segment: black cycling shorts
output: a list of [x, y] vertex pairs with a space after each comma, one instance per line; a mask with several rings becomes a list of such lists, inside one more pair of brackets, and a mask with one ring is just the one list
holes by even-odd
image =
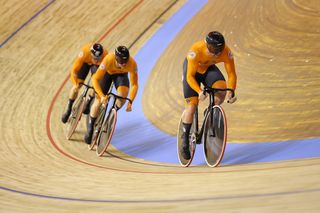
[[86, 63], [84, 63], [77, 74], [78, 79], [85, 80], [89, 72], [89, 70], [91, 71], [91, 75], [93, 75], [96, 71], [98, 69], [98, 65], [90, 65]]
[[[221, 80], [225, 81], [225, 79], [223, 75], [219, 69], [216, 65], [210, 65], [204, 74], [196, 73], [195, 78], [199, 85], [201, 83], [206, 86], [211, 87], [217, 81]], [[188, 98], [196, 96], [198, 96], [198, 93], [191, 88], [187, 82], [186, 78], [187, 68], [187, 66], [188, 62], [186, 58], [183, 64], [183, 86], [184, 98]]]
[[100, 85], [104, 94], [108, 94], [107, 93], [109, 90], [112, 82], [114, 82], [115, 87], [116, 89], [120, 86], [125, 86], [129, 88], [129, 82], [128, 73], [120, 74], [115, 74], [111, 75], [107, 73], [106, 73], [103, 78], [99, 82]]

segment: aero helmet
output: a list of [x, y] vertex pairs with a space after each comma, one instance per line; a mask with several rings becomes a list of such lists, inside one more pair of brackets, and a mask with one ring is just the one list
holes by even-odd
[[220, 32], [214, 31], [209, 33], [208, 33], [205, 39], [206, 42], [209, 50], [211, 52], [214, 54], [218, 54], [222, 52], [225, 46], [225, 41], [223, 36]]
[[130, 54], [128, 49], [126, 48], [128, 47], [122, 46], [118, 46], [115, 50], [116, 61], [120, 64], [126, 64], [129, 60]]
[[93, 57], [98, 58], [102, 56], [103, 52], [103, 46], [101, 44], [97, 43], [93, 44], [90, 50], [91, 54], [92, 52]]

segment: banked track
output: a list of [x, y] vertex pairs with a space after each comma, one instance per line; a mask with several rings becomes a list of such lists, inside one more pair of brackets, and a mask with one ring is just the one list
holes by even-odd
[[[42, 38], [51, 27], [51, 34], [61, 29], [63, 23], [76, 28], [87, 22], [81, 18], [81, 23], [63, 20], [62, 15], [73, 17], [68, 11], [72, 10], [77, 14], [74, 5], [67, 5], [61, 2], [55, 2], [49, 9], [36, 19], [1, 50], [0, 64], [8, 69], [1, 69], [1, 75], [7, 79], [0, 88], [6, 92], [1, 103], [1, 134], [3, 138], [1, 168], [1, 192], [2, 198], [0, 210], [7, 212], [34, 212], [40, 209], [55, 212], [95, 212], [104, 210], [125, 212], [129, 210], [139, 212], [171, 212], [209, 210], [252, 210], [258, 208], [263, 211], [289, 209], [295, 211], [307, 210], [314, 211], [319, 207], [319, 162], [317, 158], [272, 163], [231, 165], [213, 169], [201, 166], [184, 169], [176, 165], [148, 161], [130, 156], [119, 150], [112, 148], [104, 158], [97, 158], [94, 152], [89, 152], [81, 140], [85, 127], [82, 123], [73, 141], [66, 141], [63, 134], [63, 126], [59, 121], [65, 102], [64, 96], [70, 87], [70, 82], [65, 86], [57, 98], [51, 111], [50, 128], [51, 136], [56, 146], [52, 146], [45, 128], [49, 109], [53, 98], [66, 75], [64, 71], [67, 63], [70, 67], [77, 48], [88, 39], [84, 34], [74, 42], [74, 32], [68, 29], [56, 36]], [[309, 36], [317, 33], [312, 31], [312, 25], [319, 26], [319, 20], [315, 14], [320, 14], [313, 2], [286, 1], [267, 3], [258, 0], [258, 3], [229, 1], [221, 2], [210, 1], [191, 20], [163, 54], [148, 80], [144, 95], [154, 106], [149, 105], [144, 101], [144, 112], [152, 123], [169, 133], [175, 124], [172, 120], [179, 115], [182, 105], [172, 112], [173, 116], [168, 121], [167, 129], [162, 127], [161, 113], [168, 113], [171, 107], [166, 106], [167, 100], [179, 100], [177, 92], [170, 97], [156, 95], [157, 99], [150, 98], [150, 92], [164, 91], [167, 83], [174, 91], [179, 91], [179, 85], [171, 86], [166, 75], [164, 64], [168, 65], [167, 69], [174, 70], [170, 76], [180, 77], [180, 65], [161, 62], [168, 56], [179, 60], [178, 51], [182, 55], [193, 41], [202, 37], [195, 33], [188, 33], [189, 37], [185, 37], [188, 28], [198, 26], [204, 16], [209, 11], [220, 10], [232, 17], [234, 8], [252, 8], [248, 11], [276, 11], [283, 16], [297, 14], [296, 20], [304, 19], [304, 24], [308, 18], [315, 21], [309, 26], [310, 31], [304, 32]], [[174, 2], [166, 1], [159, 5], [154, 2], [130, 1], [131, 4], [110, 6], [110, 14], [117, 8], [122, 8], [122, 15], [137, 4], [136, 11], [130, 15], [109, 34], [103, 42], [111, 48], [120, 42], [130, 44], [131, 36], [122, 36], [123, 40], [116, 39], [126, 30], [137, 36], [163, 11]], [[239, 94], [243, 93], [242, 98], [252, 96], [248, 90], [254, 86], [254, 63], [249, 66], [248, 60], [259, 62], [258, 57], [244, 58], [248, 53], [236, 47], [241, 44], [234, 39], [243, 39], [240, 32], [233, 30], [237, 36], [229, 37], [230, 43], [237, 44], [233, 49], [239, 59], [239, 72], [244, 73], [239, 82]], [[298, 56], [292, 55], [291, 71], [295, 72], [295, 67], [305, 70], [313, 70], [311, 80], [307, 74], [295, 81], [300, 84], [308, 80], [309, 95], [319, 87], [312, 79], [319, 79], [318, 56], [308, 45], [310, 53], [309, 62], [299, 63]], [[233, 118], [241, 115], [230, 108], [231, 138], [235, 141], [245, 141], [246, 133]], [[314, 130], [320, 124], [316, 117], [319, 113], [313, 104], [309, 104], [306, 113], [312, 121], [312, 128], [306, 121], [304, 134], [309, 131], [314, 133], [303, 138], [320, 136]], [[89, 30], [94, 41], [102, 34], [97, 30], [106, 29], [116, 22], [115, 17], [110, 15], [111, 21], [97, 26]], [[229, 32], [213, 20], [203, 25], [202, 35], [214, 26], [222, 31]], [[132, 22], [143, 13], [149, 15], [149, 21]], [[34, 45], [41, 49], [49, 43], [50, 49], [40, 56]], [[49, 23], [46, 29], [40, 30], [36, 36], [33, 32], [44, 22]], [[268, 63], [267, 71], [283, 64]], [[153, 78], [158, 78], [157, 91], [149, 85], [155, 85]], [[296, 94], [291, 93], [291, 87], [286, 98], [294, 97], [299, 100]], [[157, 14], [149, 9], [156, 5], [160, 8]], [[147, 112], [157, 112], [158, 118], [152, 118]], [[82, 3], [76, 9], [92, 8]], [[239, 109], [246, 107], [245, 102], [238, 102]], [[270, 17], [257, 12], [256, 18]], [[315, 105], [320, 102], [317, 97], [311, 100]], [[259, 136], [254, 129], [249, 128], [255, 137]], [[133, 46], [132, 50], [133, 54], [137, 53], [138, 47]], [[96, 19], [105, 17], [105, 13], [101, 13]], [[267, 141], [248, 138], [248, 141]], [[52, 63], [44, 62], [43, 55]], [[183, 2], [178, 2], [175, 7], [182, 6]], [[257, 106], [253, 100], [247, 104]], [[276, 17], [271, 16], [270, 20], [276, 22]], [[292, 136], [286, 139], [303, 139]], [[284, 78], [287, 70], [282, 68]], [[12, 52], [19, 47], [21, 52]], [[14, 64], [15, 58], [22, 58]], [[269, 141], [274, 141], [271, 133]], [[49, 77], [51, 84], [45, 82]], [[176, 48], [177, 42], [182, 49]], [[223, 8], [232, 8], [225, 12]], [[18, 81], [19, 87], [15, 86]]]

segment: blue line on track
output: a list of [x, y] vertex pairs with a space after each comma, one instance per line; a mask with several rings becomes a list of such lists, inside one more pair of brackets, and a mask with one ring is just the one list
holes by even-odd
[[54, 0], [52, 0], [48, 3], [40, 10], [34, 15], [26, 22], [22, 25], [14, 32], [2, 43], [0, 44], [0, 48], [1, 48], [10, 40], [22, 29], [27, 25], [40, 14], [46, 9], [53, 3], [56, 1]]
[[[127, 114], [124, 110], [120, 110], [116, 131], [111, 143], [118, 149], [129, 155], [139, 158], [151, 161], [178, 164], [179, 162], [177, 157], [176, 138], [160, 131], [149, 122], [144, 116], [142, 109], [142, 94], [149, 74], [165, 49], [188, 22], [207, 2], [207, 0], [190, 0], [173, 16], [164, 24], [144, 46], [135, 57], [139, 68], [139, 82], [140, 88], [133, 106], [133, 112]], [[304, 158], [313, 158], [320, 157], [320, 139], [308, 139], [282, 142], [253, 143], [241, 144], [228, 144], [222, 164], [240, 164], [249, 163], [266, 162]], [[195, 156], [192, 164], [198, 165], [205, 164], [203, 152], [203, 145], [198, 145]], [[182, 62], [176, 62], [181, 64], [181, 74], [182, 72]], [[176, 72], [169, 69], [168, 72]]]

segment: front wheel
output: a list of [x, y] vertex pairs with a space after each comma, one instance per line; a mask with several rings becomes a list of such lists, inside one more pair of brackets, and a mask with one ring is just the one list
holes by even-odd
[[205, 125], [204, 140], [204, 153], [206, 162], [210, 167], [214, 167], [218, 166], [221, 161], [223, 157], [226, 145], [227, 137], [227, 125], [226, 116], [224, 111], [221, 106], [217, 105], [215, 105], [208, 113], [208, 115], [204, 125]]
[[117, 119], [117, 113], [115, 109], [113, 108], [112, 108], [107, 116], [108, 116], [106, 121], [104, 122], [102, 126], [99, 134], [97, 140], [97, 145], [96, 152], [98, 156], [102, 156], [106, 150], [111, 141], [115, 128]]

